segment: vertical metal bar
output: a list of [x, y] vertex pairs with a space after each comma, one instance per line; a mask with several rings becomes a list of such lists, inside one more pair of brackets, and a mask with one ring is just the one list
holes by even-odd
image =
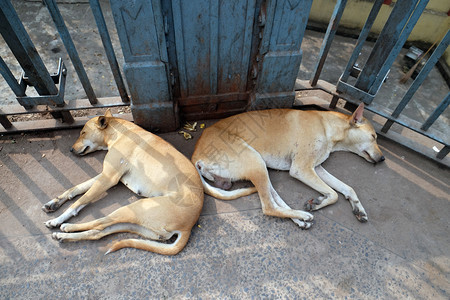
[[91, 104], [97, 104], [97, 99], [88, 78], [75, 46], [66, 26], [59, 10], [56, 4], [55, 0], [43, 0], [45, 3], [53, 20], [63, 42], [71, 60], [77, 73], [81, 83]]
[[381, 69], [371, 87], [369, 91], [370, 94], [374, 94], [377, 92], [385, 78], [391, 67], [393, 63], [399, 54], [401, 50], [409, 35], [413, 29], [426, 6], [429, 0], [422, 0], [417, 6], [412, 15], [409, 19], [407, 24], [403, 30], [397, 42], [388, 57], [385, 61]]
[[0, 6], [0, 32], [6, 42], [21, 66], [29, 80], [40, 95], [54, 95], [58, 93], [56, 86], [37, 51], [12, 5], [9, 0], [4, 0]]
[[424, 123], [421, 127], [422, 130], [428, 130], [429, 128], [436, 120], [448, 106], [450, 102], [450, 92], [449, 92], [442, 102], [441, 102], [438, 106]]
[[319, 55], [319, 58], [310, 81], [311, 87], [316, 85], [325, 62], [328, 53], [335, 35], [339, 23], [345, 7], [348, 0], [338, 0], [336, 4], [322, 44]]
[[439, 159], [443, 159], [450, 151], [450, 147], [448, 146], [444, 146], [444, 148], [440, 150], [440, 151], [437, 155], [436, 157]]
[[371, 10], [362, 30], [359, 36], [353, 52], [343, 73], [340, 80], [346, 82], [354, 65], [358, 58], [365, 42], [369, 34], [375, 20], [384, 1], [385, 0], [376, 0]]
[[[17, 96], [25, 96], [25, 94], [9, 69], [6, 64], [0, 56], [0, 72], [16, 95]], [[6, 116], [2, 115], [0, 115], [0, 124], [6, 129], [11, 128], [12, 124]]]
[[101, 8], [98, 0], [90, 0], [90, 4], [102, 41], [108, 61], [114, 77], [120, 96], [123, 102], [129, 102], [129, 98], [127, 94], [126, 90], [116, 57], [111, 41], [111, 40]]
[[329, 107], [332, 109], [336, 108], [339, 98], [338, 96], [334, 95], [333, 94], [332, 100], [330, 102]]
[[[450, 31], [449, 29], [443, 39], [434, 51], [423, 68], [421, 70], [412, 84], [401, 100], [392, 114], [392, 117], [397, 118], [406, 106], [427, 76], [449, 45], [450, 41]], [[394, 122], [393, 120], [388, 120], [384, 125], [381, 131], [385, 133], [388, 131]]]
[[410, 15], [411, 15], [419, 0], [405, 0], [401, 1], [397, 1], [382, 31], [381, 32], [365, 65], [355, 84], [358, 89], [365, 91], [369, 91], [379, 71], [388, 57], [391, 50], [396, 43]]
[[17, 97], [22, 97], [26, 96], [25, 93], [24, 89], [22, 88], [21, 87], [8, 67], [2, 58], [1, 56], [0, 59], [0, 72], [14, 93]]

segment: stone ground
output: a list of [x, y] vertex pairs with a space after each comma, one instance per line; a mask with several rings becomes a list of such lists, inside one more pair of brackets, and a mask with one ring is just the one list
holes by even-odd
[[[350, 153], [334, 153], [324, 164], [325, 168], [355, 189], [369, 215], [369, 222], [361, 225], [352, 214], [350, 206], [342, 196], [336, 204], [314, 213], [316, 222], [309, 231], [300, 230], [292, 221], [263, 216], [257, 194], [226, 203], [207, 196], [202, 214], [186, 248], [178, 256], [168, 257], [133, 249], [126, 249], [104, 256], [108, 243], [127, 235], [116, 235], [97, 241], [59, 244], [50, 237], [52, 232], [43, 223], [62, 211], [47, 215], [40, 209], [43, 204], [72, 186], [94, 176], [101, 171], [104, 151], [78, 158], [69, 151], [80, 130], [68, 130], [29, 134], [0, 136], [0, 299], [46, 298], [113, 298], [128, 299], [151, 298], [266, 298], [443, 299], [450, 298], [450, 243], [448, 213], [450, 209], [450, 173], [448, 169], [388, 139], [380, 137], [379, 143], [386, 158], [385, 162], [374, 166]], [[85, 3], [59, 5], [99, 98], [117, 95], [89, 8]], [[50, 71], [60, 55], [69, 61], [52, 25], [46, 9], [37, 1], [12, 1]], [[438, 72], [433, 70], [404, 113], [423, 123], [433, 106], [448, 93], [448, 88]], [[136, 200], [137, 196], [121, 185], [110, 190], [104, 199], [86, 208], [71, 222], [82, 222], [103, 216], [121, 206]], [[270, 175], [275, 188], [288, 204], [299, 210], [305, 201], [319, 195], [284, 172], [271, 171]], [[335, 84], [344, 67], [355, 41], [349, 38], [337, 37], [321, 78]], [[397, 60], [376, 100], [390, 108], [394, 107], [411, 83], [399, 85], [401, 60]], [[308, 30], [303, 45], [304, 55], [298, 79], [309, 79], [324, 34]], [[177, 132], [161, 135], [189, 157], [201, 131], [193, 133], [194, 140], [185, 141]], [[69, 62], [69, 74], [66, 99], [86, 98]], [[0, 55], [11, 67], [17, 78], [20, 72], [1, 40]], [[12, 104], [15, 98], [0, 80], [1, 105]], [[448, 110], [434, 126], [448, 136]], [[437, 144], [426, 139], [423, 146], [430, 149]], [[118, 41], [114, 34], [114, 27], [110, 26], [114, 45], [118, 48]], [[112, 22], [110, 13], [104, 5], [107, 24]], [[404, 129], [394, 126], [393, 131], [404, 134]], [[360, 58], [367, 57], [369, 47], [365, 48]], [[123, 60], [118, 49], [119, 65]]]
[[[177, 256], [167, 257], [135, 249], [126, 249], [104, 256], [108, 244], [126, 235], [116, 235], [97, 241], [59, 244], [50, 237], [53, 231], [46, 228], [43, 222], [61, 213], [46, 214], [40, 209], [43, 204], [72, 186], [94, 176], [102, 170], [103, 151], [79, 158], [68, 151], [78, 135], [78, 129], [3, 137], [0, 141], [0, 246], [0, 299], [51, 298], [106, 298], [110, 299], [169, 298], [297, 298], [318, 299], [322, 298], [389, 299], [448, 299], [450, 292], [449, 226], [448, 213], [450, 206], [449, 170], [391, 141], [381, 138], [379, 143], [387, 161], [374, 166], [350, 153], [334, 153], [323, 165], [328, 171], [355, 188], [369, 216], [369, 222], [361, 225], [352, 214], [350, 204], [341, 196], [337, 204], [314, 213], [315, 223], [310, 230], [301, 230], [290, 220], [263, 216], [257, 194], [232, 201], [220, 201], [207, 196], [202, 214], [186, 248]], [[137, 199], [136, 195], [120, 184], [110, 190], [105, 198], [84, 209], [71, 222], [81, 222], [104, 216], [119, 207]], [[299, 209], [306, 200], [316, 197], [317, 193], [289, 176], [287, 172], [271, 171], [270, 176], [275, 188], [290, 206]], [[161, 135], [188, 156], [192, 154], [195, 140], [187, 141], [176, 132]], [[192, 135], [197, 139], [201, 132], [196, 132]]]

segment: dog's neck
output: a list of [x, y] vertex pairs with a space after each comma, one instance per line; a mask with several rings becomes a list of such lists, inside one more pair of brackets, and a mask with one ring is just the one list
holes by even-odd
[[329, 140], [333, 142], [332, 148], [334, 149], [331, 151], [336, 151], [343, 150], [342, 142], [344, 142], [347, 132], [351, 128], [350, 121], [350, 116], [339, 112], [326, 112], [331, 114], [334, 118], [333, 122], [323, 124], [331, 124], [325, 128], [326, 134], [329, 138]]
[[108, 148], [117, 141], [120, 136], [124, 133], [138, 126], [131, 122], [128, 122], [121, 119], [115, 118], [110, 118], [108, 121], [108, 126], [104, 129], [105, 131], [104, 140]]

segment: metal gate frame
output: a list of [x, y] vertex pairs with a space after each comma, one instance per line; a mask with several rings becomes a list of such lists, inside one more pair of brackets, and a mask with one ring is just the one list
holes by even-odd
[[[401, 113], [449, 45], [450, 41], [450, 30], [448, 30], [414, 81], [393, 112], [389, 112], [385, 107], [373, 102], [395, 59], [399, 54], [408, 37], [429, 1], [427, 0], [406, 0], [397, 2], [375, 44], [364, 68], [361, 70], [356, 67], [355, 63], [367, 38], [384, 0], [376, 0], [356, 43], [354, 50], [336, 86], [330, 84], [324, 81], [318, 80], [337, 29], [338, 25], [348, 0], [338, 0], [329, 23], [320, 52], [316, 66], [310, 81], [300, 81], [297, 87], [298, 91], [320, 89], [334, 96], [328, 107], [334, 109], [339, 99], [344, 99], [348, 104], [348, 109], [362, 101], [367, 104], [366, 109], [387, 119], [380, 132], [386, 134], [394, 123], [410, 129], [443, 145], [442, 149], [435, 155], [438, 160], [445, 158], [450, 151], [448, 136], [444, 139], [441, 133], [429, 128], [446, 109], [450, 102], [450, 92], [446, 96], [430, 115], [425, 122], [421, 124], [402, 115]], [[347, 83], [348, 77], [356, 75], [357, 80], [354, 86]]]
[[[90, 0], [90, 4], [115, 81], [121, 98], [114, 97], [98, 99], [95, 94], [71, 37], [62, 17], [55, 0], [43, 0], [52, 18], [86, 94], [88, 99], [64, 101], [64, 93], [66, 70], [64, 63], [60, 60], [57, 74], [50, 75], [10, 1], [4, 0], [0, 8], [0, 32], [6, 42], [23, 69], [22, 77], [17, 81], [1, 57], [0, 58], [0, 72], [16, 96], [19, 105], [10, 105], [0, 108], [0, 122], [4, 129], [3, 133], [56, 128], [67, 128], [78, 127], [86, 123], [86, 118], [74, 119], [70, 112], [76, 110], [122, 106], [129, 105], [130, 100], [127, 94], [101, 8], [98, 0]], [[23, 124], [14, 126], [6, 116], [27, 114], [42, 113], [50, 112], [55, 119], [61, 119], [62, 122], [43, 123], [43, 127], [37, 128]], [[28, 86], [33, 86], [40, 96], [36, 97], [27, 97], [26, 92]]]
[[[368, 61], [362, 70], [357, 70], [354, 65], [384, 0], [376, 0], [355, 46], [354, 51], [337, 85], [332, 85], [319, 79], [325, 61], [347, 1], [338, 0], [335, 7], [321, 48], [316, 67], [310, 81], [299, 81], [298, 90], [320, 89], [334, 96], [329, 107], [334, 108], [339, 99], [343, 99], [348, 103], [348, 107], [361, 101], [367, 104], [368, 110], [387, 119], [380, 132], [386, 133], [395, 122], [442, 144], [443, 147], [437, 155], [438, 160], [444, 158], [450, 150], [449, 143], [430, 127], [448, 106], [450, 101], [450, 92], [440, 103], [424, 123], [420, 124], [405, 117], [401, 113], [430, 71], [447, 48], [450, 41], [449, 31], [439, 44], [395, 110], [391, 112], [373, 101], [390, 68], [427, 4], [429, 0], [403, 0], [396, 3], [373, 49]], [[64, 93], [66, 70], [63, 62], [59, 61], [57, 74], [49, 74], [9, 0], [4, 0], [0, 9], [0, 31], [24, 70], [18, 83], [0, 56], [0, 71], [17, 98], [19, 105], [5, 106], [0, 109], [0, 122], [4, 129], [0, 132], [12, 132], [41, 129], [26, 127], [15, 127], [6, 116], [34, 113], [51, 112], [53, 117], [64, 121], [56, 127], [68, 127], [81, 126], [86, 119], [75, 120], [70, 112], [74, 110], [130, 105], [130, 98], [127, 94], [103, 15], [98, 0], [89, 1], [120, 96], [111, 98], [97, 98], [91, 85], [55, 0], [43, 0], [48, 9], [86, 93], [88, 99], [64, 101]], [[179, 111], [171, 87], [174, 80], [171, 76], [170, 60], [164, 43], [167, 32], [167, 21], [163, 15], [164, 9], [159, 0], [151, 0], [151, 6], [156, 9], [154, 16], [158, 25], [156, 33], [159, 51], [148, 53], [149, 60], [145, 61], [127, 50], [127, 41], [123, 36], [129, 37], [130, 29], [115, 16], [116, 26], [119, 33], [126, 63], [124, 70], [133, 100], [131, 104], [137, 113], [135, 117], [145, 123], [145, 118], [172, 120], [169, 129], [174, 129], [178, 124]], [[278, 48], [271, 43], [274, 37], [269, 31], [261, 33], [261, 41], [255, 63], [257, 67], [249, 69], [255, 84], [250, 92], [252, 96], [245, 109], [256, 109], [285, 106], [294, 91], [267, 90], [267, 86], [276, 79], [269, 69], [276, 63], [271, 63], [271, 56], [297, 50], [301, 61], [301, 50]], [[259, 14], [256, 26], [274, 21], [274, 8], [288, 0], [248, 0], [264, 3], [264, 14]], [[146, 72], [136, 73], [137, 69], [150, 67], [159, 74], [157, 83], [150, 81], [143, 85], [142, 77]], [[163, 101], [140, 102], [139, 95], [148, 92], [148, 86], [157, 87], [151, 99], [163, 99]], [[27, 86], [33, 86], [40, 96], [36, 97], [27, 97], [26, 92]], [[357, 73], [356, 83], [352, 86], [347, 79]], [[122, 5], [120, 0], [110, 0], [112, 8]], [[304, 30], [300, 30], [299, 41], [296, 45], [300, 45]], [[293, 8], [299, 1], [288, 1]], [[133, 85], [135, 78], [139, 78], [138, 85]], [[132, 15], [136, 15], [136, 11], [128, 11]], [[141, 29], [142, 23], [133, 29]], [[147, 128], [152, 127], [151, 123], [147, 123]], [[49, 128], [55, 128], [55, 122]], [[174, 4], [180, 0], [173, 0]], [[309, 12], [309, 6], [305, 11]], [[136, 35], [138, 39], [143, 37]]]

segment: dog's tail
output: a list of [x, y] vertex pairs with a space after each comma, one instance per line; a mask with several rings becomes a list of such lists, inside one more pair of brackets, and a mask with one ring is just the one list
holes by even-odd
[[176, 240], [170, 244], [163, 243], [151, 240], [139, 239], [125, 239], [114, 243], [105, 254], [106, 255], [113, 252], [123, 248], [135, 248], [153, 252], [165, 255], [176, 255], [184, 248], [188, 241], [190, 236], [190, 231], [176, 231], [175, 233], [178, 235]]
[[198, 168], [196, 163], [195, 166], [200, 176], [204, 189], [205, 193], [216, 198], [223, 200], [232, 200], [255, 193], [258, 190], [254, 187], [252, 187], [242, 188], [230, 191], [225, 190], [211, 186], [204, 178], [201, 172]]

